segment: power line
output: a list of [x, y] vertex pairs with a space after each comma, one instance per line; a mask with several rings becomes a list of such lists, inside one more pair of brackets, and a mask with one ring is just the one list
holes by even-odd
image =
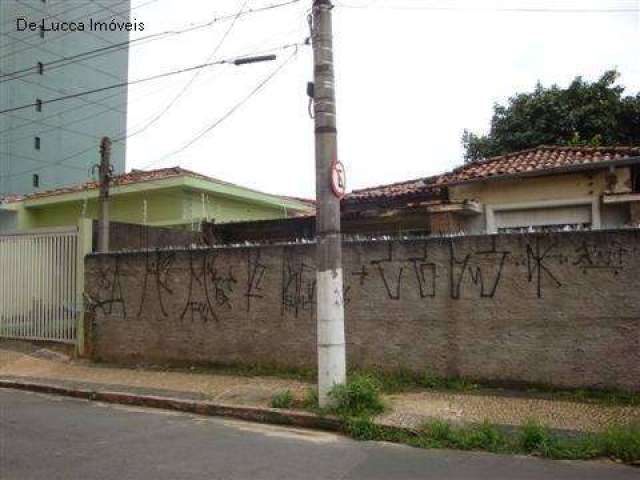
[[390, 5], [377, 3], [360, 5], [343, 3], [341, 2], [335, 5], [335, 7], [353, 9], [373, 9], [403, 11], [401, 10], [416, 11], [424, 10], [429, 11], [487, 12], [527, 13], [630, 13], [640, 13], [640, 8], [557, 8], [533, 7], [491, 7], [487, 8], [475, 7], [461, 7], [449, 6], [427, 5]]
[[[88, 105], [78, 105], [46, 116], [31, 120], [25, 119], [24, 123], [0, 130], [0, 134], [27, 127], [41, 120], [46, 120], [63, 115], [65, 116], [78, 110], [81, 110], [86, 108], [91, 105], [87, 104]], [[100, 102], [103, 102], [120, 95], [120, 93], [117, 93], [104, 96], [101, 96], [95, 104], [104, 105]], [[272, 51], [273, 48], [256, 51], [252, 51], [251, 55], [260, 55]], [[67, 124], [71, 125], [96, 115], [93, 112], [92, 115], [88, 117], [83, 117]], [[105, 113], [113, 108], [106, 106], [99, 114]], [[255, 44], [258, 45], [263, 45], [268, 42], [265, 40], [261, 40]], [[286, 33], [299, 33], [299, 27]], [[164, 87], [156, 90], [150, 94], [152, 94], [167, 89]], [[147, 96], [149, 95], [143, 95], [142, 97], [135, 95], [136, 100]], [[127, 136], [130, 137], [138, 133], [142, 133], [136, 131], [132, 134]], [[306, 18], [303, 26], [306, 28]], [[270, 37], [272, 40], [275, 36]], [[287, 47], [286, 43], [283, 47]], [[24, 138], [28, 138], [26, 135]]]
[[[28, 44], [32, 46], [30, 46], [21, 50], [13, 51], [1, 56], [0, 55], [0, 60], [4, 59], [4, 58], [16, 55], [20, 53], [40, 47], [39, 45]], [[128, 8], [118, 13], [123, 13], [135, 10], [156, 2], [160, 0], [149, 0], [146, 2], [138, 5], [134, 7]], [[96, 13], [98, 13], [103, 9], [99, 9], [89, 14], [84, 14], [77, 17], [68, 21], [76, 21], [82, 19], [86, 17], [90, 17]], [[52, 38], [49, 43], [59, 40], [65, 37], [72, 32], [63, 32], [63, 33]], [[97, 21], [103, 20], [110, 17], [108, 15], [105, 17], [99, 17]], [[118, 1], [118, 5], [125, 2], [128, 0]], [[4, 35], [10, 36], [5, 33]]]
[[[40, 118], [30, 119], [11, 114], [7, 115], [20, 120], [24, 120], [24, 123], [0, 131], [0, 134], [10, 131], [36, 124], [46, 125], [45, 121], [67, 115], [74, 112], [88, 107], [90, 105], [80, 105], [49, 115]], [[133, 101], [129, 92], [129, 98], [124, 100], [124, 102], [117, 105], [123, 107], [134, 103], [151, 95], [154, 95], [170, 88], [174, 85], [166, 85], [152, 90], [141, 95], [136, 95]], [[106, 106], [98, 112], [93, 111], [89, 116], [82, 116], [71, 121], [65, 122], [61, 128], [73, 125], [106, 113], [113, 110], [110, 106]], [[104, 101], [115, 97], [120, 96], [120, 92], [99, 98], [99, 100]], [[16, 141], [32, 137], [32, 133], [11, 139]], [[59, 126], [52, 126], [52, 128], [43, 130], [39, 133], [45, 133], [56, 130]], [[105, 135], [95, 135], [94, 138], [99, 139]], [[96, 105], [104, 105], [97, 102]]]
[[[176, 102], [183, 96], [199, 76], [202, 70], [197, 70], [191, 78], [171, 101], [167, 105], [162, 111], [153, 118], [142, 128], [127, 136], [127, 138], [137, 135], [145, 131], [156, 122], [171, 109]], [[229, 27], [225, 32], [222, 37], [206, 60], [208, 62], [213, 60], [230, 34], [241, 15], [249, 0], [244, 0], [241, 6]], [[287, 2], [288, 5], [293, 2]]]
[[[278, 73], [297, 55], [297, 47], [293, 54], [284, 62], [278, 67], [244, 98], [223, 115], [220, 119], [210, 126], [203, 132], [189, 142], [189, 143], [170, 155], [172, 155], [187, 148], [198, 140], [207, 133], [216, 127], [227, 119], [262, 89]], [[50, 164], [48, 166], [64, 165], [65, 162], [96, 149], [96, 146], [91, 147], [75, 153]], [[8, 175], [0, 177], [6, 179], [25, 175], [40, 171], [43, 167], [39, 167]], [[165, 155], [158, 160], [151, 162], [142, 168], [145, 168], [165, 159], [169, 155]], [[225, 60], [217, 62], [212, 62], [211, 65], [226, 63], [231, 63], [234, 61]], [[279, 48], [284, 49], [298, 46], [301, 44], [290, 44]], [[188, 71], [197, 68], [204, 68], [204, 64], [185, 70]], [[126, 136], [116, 140], [117, 143], [127, 138]], [[81, 169], [81, 167], [66, 165], [67, 167]]]
[[182, 152], [198, 141], [212, 130], [216, 128], [239, 109], [252, 98], [259, 93], [262, 89], [296, 57], [298, 53], [297, 47], [294, 52], [279, 66], [263, 80], [246, 96], [229, 110], [224, 115], [208, 126], [198, 134], [178, 149], [144, 166], [143, 168], [147, 168], [155, 163], [159, 163], [168, 157], [176, 155]]
[[[246, 10], [234, 15], [227, 15], [215, 17], [207, 22], [198, 24], [193, 24], [177, 30], [168, 30], [154, 34], [147, 35], [136, 39], [117, 43], [66, 57], [51, 62], [43, 63], [44, 70], [49, 70], [74, 63], [78, 59], [87, 60], [102, 55], [113, 53], [110, 50], [118, 51], [135, 44], [147, 43], [153, 41], [163, 39], [167, 37], [189, 33], [201, 29], [213, 26], [218, 23], [223, 21], [230, 20], [236, 21], [239, 17], [271, 10], [282, 7], [288, 6], [299, 2], [302, 0], [290, 0], [283, 2]], [[36, 74], [37, 66], [30, 67], [0, 75], [1, 83], [23, 77], [13, 77], [22, 73]], [[12, 78], [4, 79], [11, 76]]]
[[[235, 59], [222, 60], [171, 71], [156, 75], [132, 81], [123, 82], [95, 89], [76, 93], [47, 100], [42, 100], [41, 105], [44, 105], [67, 100], [105, 91], [112, 89], [125, 87], [176, 75], [217, 65], [232, 64], [243, 58], [233, 58]], [[2, 110], [0, 110], [0, 114], [21, 110], [34, 107], [39, 103], [31, 103]]]
[[[45, 9], [35, 7], [34, 5], [30, 5], [26, 4], [21, 0], [14, 0], [21, 5], [23, 5], [27, 8], [31, 8], [41, 13], [48, 13]], [[106, 43], [110, 43], [110, 41], [95, 32], [89, 32], [90, 34]], [[50, 13], [46, 18], [51, 18], [60, 20], [61, 13]], [[104, 6], [95, 1], [92, 2], [97, 5], [103, 10], [108, 10]], [[75, 7], [76, 8], [82, 8], [82, 5]], [[118, 3], [123, 3], [122, 1]]]

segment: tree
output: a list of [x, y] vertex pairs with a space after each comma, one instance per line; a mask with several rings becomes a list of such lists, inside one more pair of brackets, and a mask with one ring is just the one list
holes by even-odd
[[543, 144], [558, 145], [628, 145], [640, 143], [640, 92], [634, 96], [624, 96], [624, 87], [615, 84], [620, 75], [615, 69], [604, 73], [600, 79], [590, 83], [578, 75], [565, 90], [555, 85], [545, 89], [539, 81], [533, 92], [517, 94], [509, 99], [507, 105], [495, 104], [490, 130], [487, 135], [477, 135], [467, 130], [463, 132], [462, 141], [465, 151], [465, 161], [469, 162], [538, 146]]

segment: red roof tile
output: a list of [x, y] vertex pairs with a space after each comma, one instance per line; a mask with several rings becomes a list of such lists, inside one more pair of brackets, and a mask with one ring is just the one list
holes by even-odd
[[[179, 167], [171, 167], [153, 170], [133, 170], [127, 173], [114, 176], [111, 183], [112, 186], [119, 186], [164, 180], [172, 178], [187, 176], [210, 181], [220, 184], [236, 187], [255, 192], [257, 191], [201, 174]], [[14, 200], [15, 201], [23, 199], [33, 199], [64, 194], [98, 189], [100, 184], [96, 181], [90, 181], [80, 184], [71, 185], [55, 189], [37, 192]], [[298, 198], [266, 194], [286, 200], [294, 200], [305, 204], [314, 209], [314, 202], [310, 200], [298, 199]]]
[[640, 157], [640, 147], [575, 147], [541, 146], [536, 148], [495, 157], [482, 161], [471, 163], [460, 167], [439, 177], [436, 183], [440, 185], [445, 185], [505, 176], [523, 174], [550, 173], [556, 170], [570, 170], [590, 166], [597, 167], [600, 163], [617, 160], [623, 160], [635, 157]]
[[[197, 173], [177, 167], [159, 169], [145, 171], [143, 170], [133, 170], [127, 173], [114, 176], [111, 183], [112, 186], [120, 186], [145, 182], [163, 180], [176, 177], [185, 176], [190, 176], [198, 178], [213, 180], [213, 179]], [[98, 189], [100, 184], [96, 181], [90, 181], [80, 184], [75, 184], [62, 187], [55, 189], [41, 191], [24, 196], [27, 199], [33, 199], [82, 191]], [[226, 183], [218, 180], [214, 180], [221, 183]]]
[[440, 189], [435, 183], [438, 177], [428, 177], [420, 179], [367, 188], [353, 191], [347, 195], [346, 201], [356, 203], [374, 201], [382, 199], [422, 196], [429, 194], [435, 194], [439, 193]]
[[536, 148], [512, 153], [464, 165], [450, 172], [437, 176], [357, 190], [347, 196], [347, 202], [361, 203], [360, 202], [408, 198], [441, 194], [442, 189], [449, 185], [466, 182], [483, 180], [521, 174], [535, 175], [587, 167], [591, 166], [595, 167], [604, 162], [638, 157], [640, 163], [640, 147], [579, 147], [541, 146]]

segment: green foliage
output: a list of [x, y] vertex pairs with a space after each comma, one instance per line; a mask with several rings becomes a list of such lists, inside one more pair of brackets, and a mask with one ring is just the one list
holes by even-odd
[[478, 135], [465, 130], [462, 137], [466, 161], [472, 161], [543, 145], [627, 145], [640, 143], [640, 92], [634, 96], [624, 96], [624, 87], [615, 84], [620, 74], [613, 70], [605, 72], [596, 82], [588, 82], [578, 75], [567, 88], [561, 88], [556, 85], [547, 88], [538, 83], [533, 92], [516, 94], [508, 100], [507, 106], [495, 104], [489, 134]]
[[523, 451], [527, 453], [534, 453], [544, 455], [549, 453], [553, 449], [551, 449], [553, 441], [548, 429], [537, 421], [535, 420], [529, 420], [521, 427], [520, 438], [520, 446]]
[[284, 409], [289, 409], [293, 406], [294, 400], [293, 393], [289, 390], [287, 390], [276, 394], [272, 396], [271, 403], [271, 408]]
[[418, 442], [421, 446], [429, 448], [450, 448], [464, 450], [484, 450], [492, 452], [503, 452], [508, 451], [508, 439], [498, 428], [487, 422], [481, 424], [464, 427], [453, 428], [447, 421], [435, 420], [423, 424], [420, 430], [421, 434]]
[[375, 377], [368, 375], [358, 374], [351, 377], [346, 384], [338, 385], [334, 386], [329, 395], [333, 403], [332, 411], [342, 417], [370, 417], [383, 412], [385, 408], [380, 395], [380, 384]]
[[625, 427], [615, 426], [610, 428], [600, 436], [600, 445], [603, 455], [618, 459], [625, 462], [636, 462], [640, 461], [640, 425], [630, 425]]
[[370, 417], [363, 416], [345, 418], [345, 432], [355, 439], [369, 441], [374, 440], [401, 443], [420, 448], [441, 448], [486, 451], [494, 453], [531, 454], [553, 459], [572, 460], [583, 460], [604, 457], [608, 457], [629, 463], [640, 461], [640, 430], [639, 426], [613, 427], [605, 432], [597, 434], [584, 434], [573, 436], [561, 436], [550, 433], [549, 429], [537, 421], [531, 419], [516, 432], [509, 433], [487, 422], [475, 425], [454, 427], [446, 421], [438, 420], [429, 421], [422, 425], [416, 435], [405, 430], [385, 428], [374, 423]]
[[371, 419], [370, 417], [353, 417], [345, 419], [345, 430], [348, 435], [357, 440], [363, 441], [378, 440], [382, 438], [380, 429]]
[[423, 372], [417, 372], [406, 369], [401, 369], [392, 371], [362, 371], [354, 372], [353, 375], [364, 375], [373, 379], [379, 386], [382, 392], [387, 393], [396, 393], [419, 389], [419, 388], [434, 389], [443, 389], [461, 391], [470, 391], [478, 388], [478, 385], [466, 379], [459, 377], [446, 378], [435, 375], [428, 369]]
[[313, 411], [318, 412], [320, 411], [319, 402], [318, 391], [316, 387], [312, 387], [306, 391], [304, 399], [301, 406], [305, 409]]

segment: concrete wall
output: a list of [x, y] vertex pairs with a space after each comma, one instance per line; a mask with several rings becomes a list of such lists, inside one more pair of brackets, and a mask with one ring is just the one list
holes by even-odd
[[14, 212], [0, 209], [0, 232], [4, 232], [14, 230], [17, 228], [17, 214]]
[[[389, 242], [347, 243], [344, 250], [345, 292], [336, 292], [335, 301], [346, 303], [348, 360], [351, 365], [363, 367], [430, 369], [437, 374], [503, 382], [541, 383], [569, 387], [589, 386], [640, 390], [640, 230], [532, 235], [503, 235]], [[251, 248], [229, 248], [172, 252], [155, 252], [87, 257], [86, 289], [92, 300], [93, 350], [97, 359], [120, 362], [264, 364], [298, 367], [315, 367], [315, 281], [313, 244]]]
[[[115, 252], [120, 251], [124, 251], [165, 248], [191, 248], [195, 246], [204, 246], [203, 235], [199, 232], [195, 232], [169, 228], [153, 227], [149, 226], [114, 222], [110, 222], [109, 233], [109, 250]], [[92, 221], [92, 252], [97, 251], [99, 232], [99, 225], [98, 221]]]

